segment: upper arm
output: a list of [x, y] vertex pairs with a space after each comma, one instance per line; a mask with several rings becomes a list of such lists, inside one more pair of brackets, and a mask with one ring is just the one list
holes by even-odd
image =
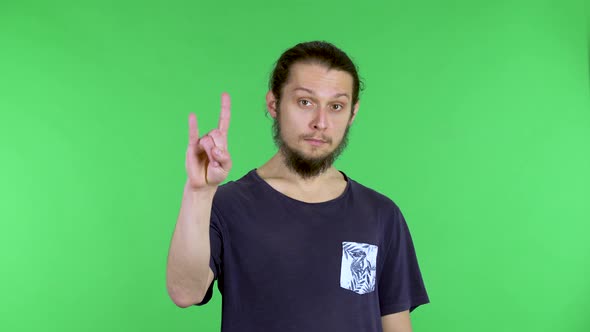
[[412, 332], [409, 310], [400, 312], [396, 313], [387, 315], [381, 317], [382, 320], [383, 332]]
[[385, 235], [387, 233], [389, 246], [382, 251], [382, 269], [378, 278], [378, 284], [380, 307], [382, 316], [392, 313], [396, 313], [408, 309], [411, 311], [420, 305], [428, 303], [429, 299], [424, 284], [418, 262], [416, 253], [410, 233], [409, 228], [399, 208], [396, 208], [390, 216], [386, 224]]
[[210, 300], [212, 295], [212, 291], [211, 289], [214, 278], [214, 273], [210, 267], [209, 270], [206, 283], [203, 292], [197, 300], [198, 301], [192, 304], [195, 305], [202, 305], [206, 303]]
[[206, 281], [203, 286], [204, 286], [203, 292], [194, 304], [199, 306], [208, 303], [213, 294], [213, 282], [221, 273], [222, 247], [223, 245], [222, 226], [215, 208], [215, 205], [213, 205], [210, 224], [210, 244], [211, 256], [209, 262], [209, 270]]
[[206, 290], [210, 288], [214, 279], [214, 274], [211, 268], [209, 268], [209, 271], [206, 286]]

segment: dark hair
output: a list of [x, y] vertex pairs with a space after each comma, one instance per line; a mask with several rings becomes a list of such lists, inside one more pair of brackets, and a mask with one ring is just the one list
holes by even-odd
[[359, 98], [359, 93], [362, 89], [362, 82], [360, 81], [356, 66], [345, 52], [328, 42], [322, 41], [312, 41], [298, 44], [284, 52], [279, 58], [271, 75], [269, 83], [269, 88], [273, 93], [279, 105], [282, 89], [288, 80], [290, 68], [296, 63], [306, 63], [317, 64], [325, 66], [329, 69], [334, 69], [347, 72], [353, 77], [352, 105], [356, 104]]

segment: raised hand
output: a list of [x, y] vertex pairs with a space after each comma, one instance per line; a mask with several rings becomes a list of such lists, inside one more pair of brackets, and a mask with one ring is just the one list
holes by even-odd
[[186, 160], [185, 165], [188, 177], [188, 183], [191, 189], [195, 190], [210, 189], [215, 188], [226, 179], [232, 166], [232, 162], [227, 149], [227, 132], [229, 127], [230, 117], [230, 95], [223, 92], [221, 100], [221, 110], [219, 120], [218, 128], [212, 130], [205, 135], [199, 138], [199, 134], [196, 115], [192, 113], [189, 116], [189, 142], [186, 154]]

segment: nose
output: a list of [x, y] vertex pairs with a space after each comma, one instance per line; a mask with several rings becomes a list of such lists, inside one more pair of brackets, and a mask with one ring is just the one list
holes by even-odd
[[317, 110], [314, 118], [312, 124], [313, 129], [320, 130], [324, 130], [326, 129], [328, 125], [327, 112], [326, 110], [320, 107]]

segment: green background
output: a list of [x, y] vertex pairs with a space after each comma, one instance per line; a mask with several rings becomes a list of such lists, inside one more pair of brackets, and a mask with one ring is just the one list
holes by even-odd
[[410, 226], [431, 302], [412, 313], [414, 331], [590, 331], [590, 202], [590, 106], [588, 6], [584, 1], [399, 1], [383, 2], [307, 1], [291, 2], [105, 1], [2, 2], [0, 3], [0, 246], [2, 269], [0, 276], [0, 331], [219, 331], [221, 301], [218, 292], [208, 306], [179, 309], [168, 297], [165, 285], [166, 256], [179, 209], [185, 176], [184, 157], [188, 135], [188, 113], [196, 112], [203, 132], [216, 126], [221, 92], [230, 92], [233, 103], [229, 142], [234, 164], [230, 180], [263, 163], [275, 152], [264, 107], [268, 74], [281, 52], [298, 42], [317, 39], [330, 41], [347, 51], [358, 64], [366, 85], [348, 149], [336, 164], [352, 178], [391, 197], [402, 209]]

